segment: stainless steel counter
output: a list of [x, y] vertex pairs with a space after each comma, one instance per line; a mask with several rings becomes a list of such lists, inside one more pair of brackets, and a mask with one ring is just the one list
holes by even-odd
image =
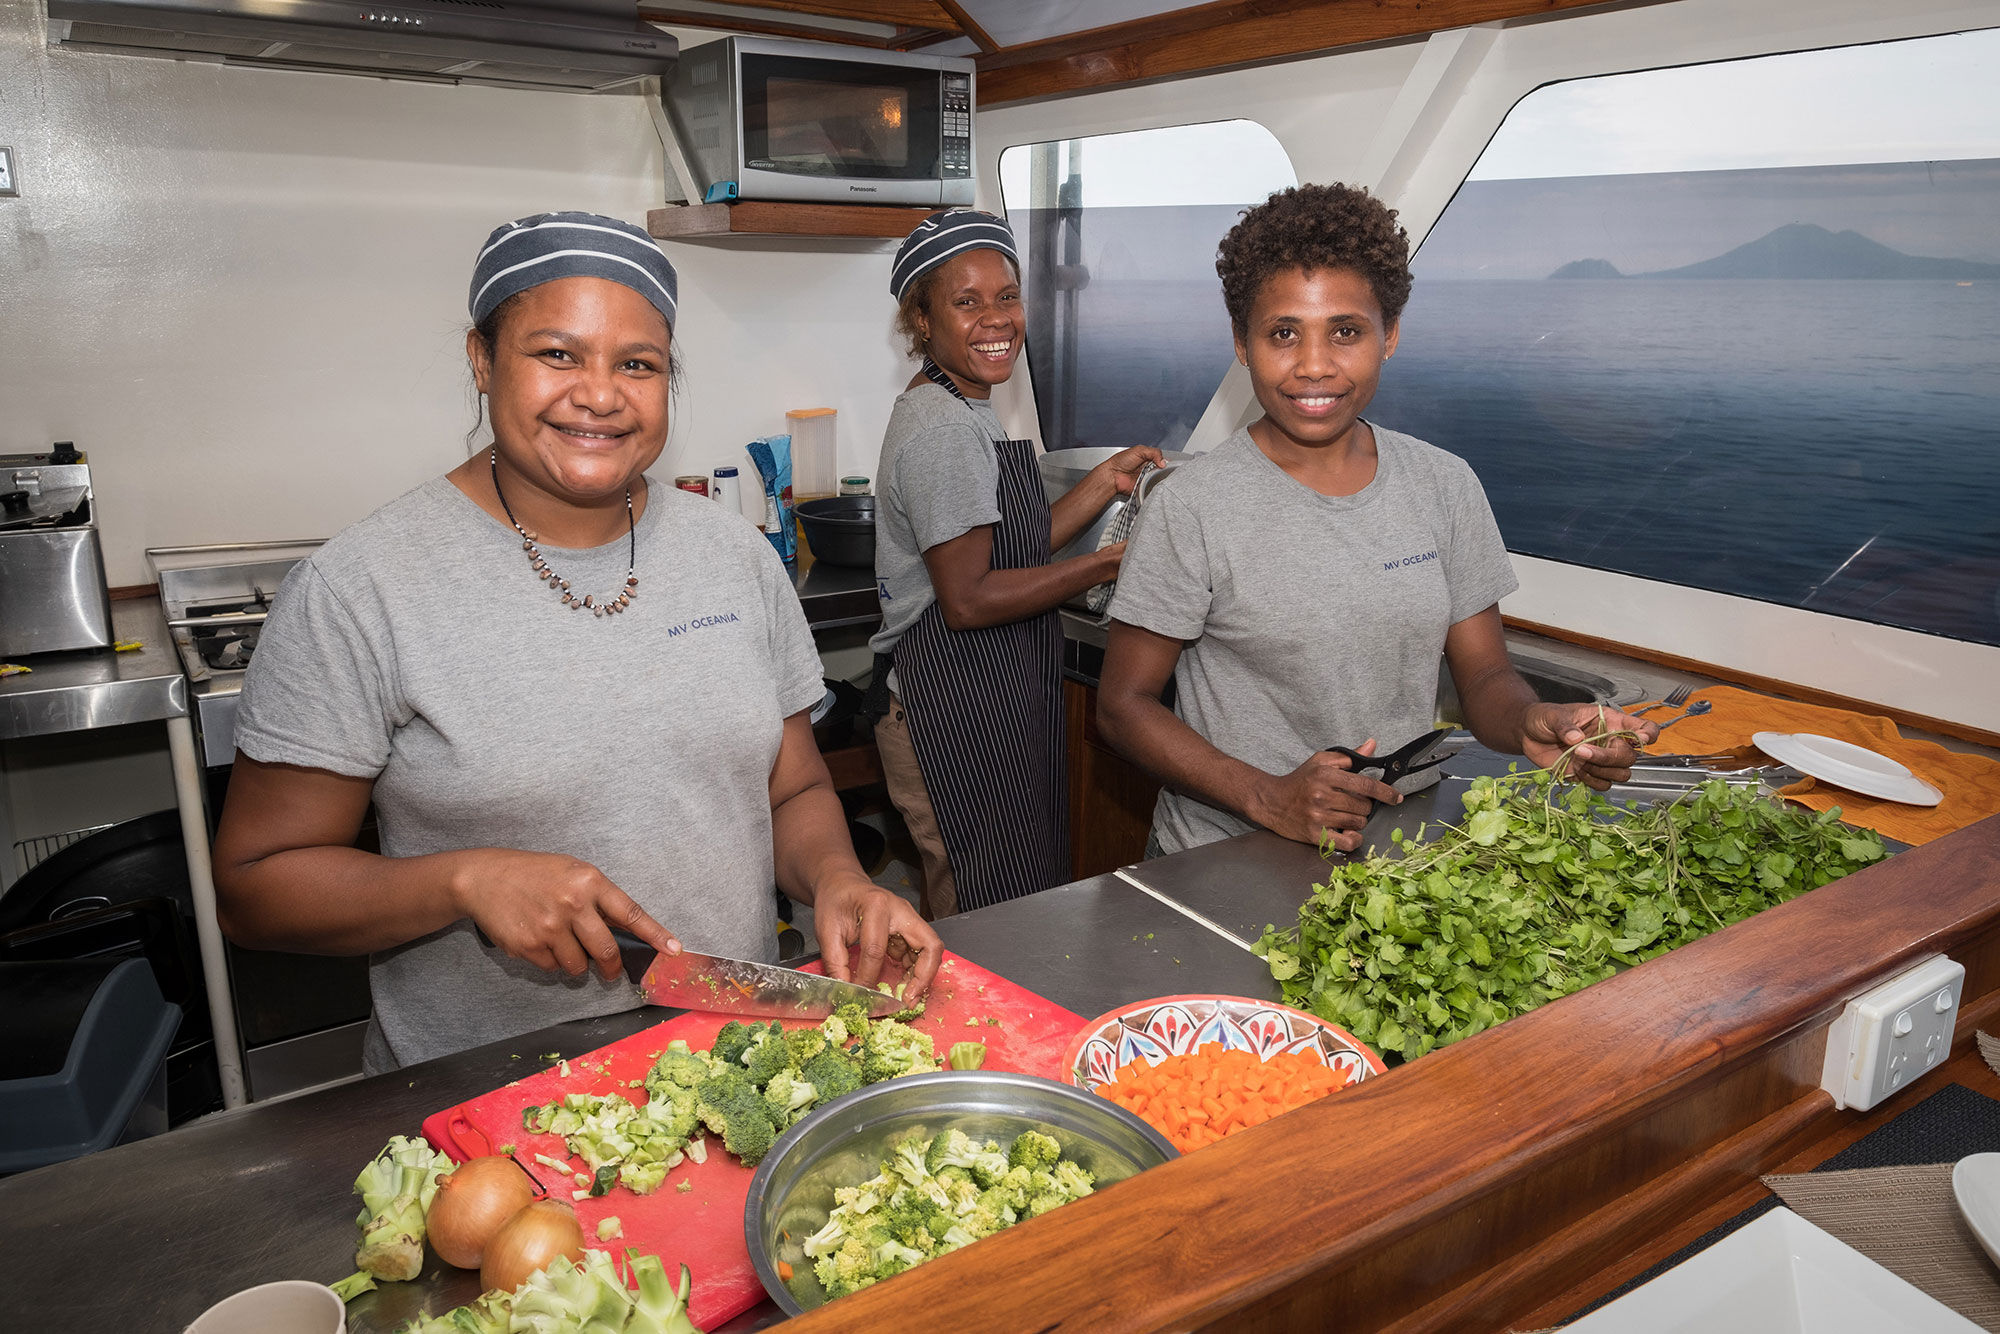
[[794, 574], [794, 587], [805, 610], [809, 626], [815, 630], [874, 624], [880, 620], [880, 607], [873, 570], [815, 562]]
[[[233, 1291], [285, 1277], [332, 1281], [352, 1272], [354, 1176], [392, 1134], [413, 1134], [426, 1115], [516, 1079], [543, 1052], [579, 1055], [670, 1016], [671, 1010], [648, 1009], [555, 1027], [387, 1075], [216, 1114], [155, 1138], [0, 1181], [0, 1206], [13, 1259], [4, 1305], [8, 1329], [78, 1328], [177, 1334], [196, 1314]], [[939, 923], [940, 934], [951, 949], [1085, 1016], [1150, 996], [1191, 990], [1276, 995], [1260, 961], [1115, 877], [1101, 877]], [[350, 1331], [391, 1331], [425, 1307], [437, 1313], [477, 1296], [477, 1276], [436, 1265], [412, 1283], [386, 1285], [349, 1306]], [[782, 1319], [775, 1305], [765, 1304], [709, 1334], [745, 1334]]]
[[117, 641], [141, 640], [143, 648], [125, 653], [100, 650], [43, 655], [22, 661], [31, 671], [0, 678], [0, 741], [127, 724], [161, 721], [188, 716], [188, 687], [156, 598], [123, 600], [112, 603], [112, 628]]

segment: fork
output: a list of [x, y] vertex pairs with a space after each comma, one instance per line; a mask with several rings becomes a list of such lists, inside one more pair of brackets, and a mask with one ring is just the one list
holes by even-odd
[[1662, 731], [1684, 718], [1703, 715], [1712, 711], [1713, 705], [1711, 701], [1703, 700], [1692, 704], [1682, 713], [1661, 722], [1657, 723], [1658, 730]]
[[1641, 706], [1628, 712], [1636, 716], [1661, 707], [1678, 708], [1684, 704], [1692, 694], [1695, 688], [1691, 685], [1684, 684], [1676, 687], [1658, 702]]

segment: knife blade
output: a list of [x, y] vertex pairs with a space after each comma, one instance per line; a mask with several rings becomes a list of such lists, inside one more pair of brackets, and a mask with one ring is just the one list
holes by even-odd
[[871, 1018], [885, 1017], [906, 1008], [898, 998], [864, 986], [780, 966], [684, 951], [677, 955], [660, 954], [635, 938], [616, 932], [628, 977], [639, 983], [641, 997], [647, 1004], [763, 1018], [821, 1019], [831, 1015], [838, 1006], [851, 1001], [863, 1004]]

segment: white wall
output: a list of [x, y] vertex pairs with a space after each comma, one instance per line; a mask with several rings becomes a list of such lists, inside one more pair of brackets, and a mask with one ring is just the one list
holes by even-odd
[[[1369, 185], [1396, 206], [1415, 240], [1427, 233], [1514, 103], [1543, 83], [1591, 75], [1987, 27], [2000, 23], [2000, 6], [1984, 0], [1676, 0], [1666, 3], [1525, 22], [1245, 70], [984, 111], [979, 118], [981, 186], [997, 204], [997, 157], [1012, 144], [1240, 117], [1258, 120], [1277, 135], [1302, 181], [1346, 181]], [[1522, 587], [1502, 608], [1527, 619], [1992, 730], [2000, 729], [2000, 650], [1588, 569], [1517, 557]], [[1235, 374], [1198, 430], [1210, 440], [1255, 415], [1254, 400]]]
[[[0, 204], [0, 452], [25, 452], [68, 438], [90, 453], [112, 585], [147, 583], [146, 546], [325, 536], [464, 457], [472, 412], [462, 350], [470, 260], [492, 227], [528, 212], [579, 207], [639, 221], [666, 197], [660, 145], [638, 94], [594, 96], [432, 85], [49, 50], [39, 0], [0, 0], [0, 143], [13, 145], [22, 196]], [[887, 243], [668, 243], [683, 286], [679, 334], [688, 383], [659, 476], [741, 462], [744, 441], [783, 430], [785, 408], [829, 405], [840, 410], [842, 470], [871, 473], [891, 400], [910, 372], [891, 342]]]

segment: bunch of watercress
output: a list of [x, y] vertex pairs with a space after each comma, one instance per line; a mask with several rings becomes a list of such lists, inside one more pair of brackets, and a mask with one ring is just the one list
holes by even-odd
[[1461, 823], [1443, 825], [1434, 839], [1393, 837], [1399, 855], [1379, 855], [1334, 868], [1303, 907], [1295, 927], [1267, 930], [1257, 945], [1289, 1003], [1342, 1026], [1380, 1051], [1411, 1060], [1884, 858], [1880, 835], [1839, 824], [1838, 809], [1819, 814], [1714, 780], [1652, 807], [1627, 809], [1580, 785], [1559, 784], [1539, 770], [1473, 780]]

